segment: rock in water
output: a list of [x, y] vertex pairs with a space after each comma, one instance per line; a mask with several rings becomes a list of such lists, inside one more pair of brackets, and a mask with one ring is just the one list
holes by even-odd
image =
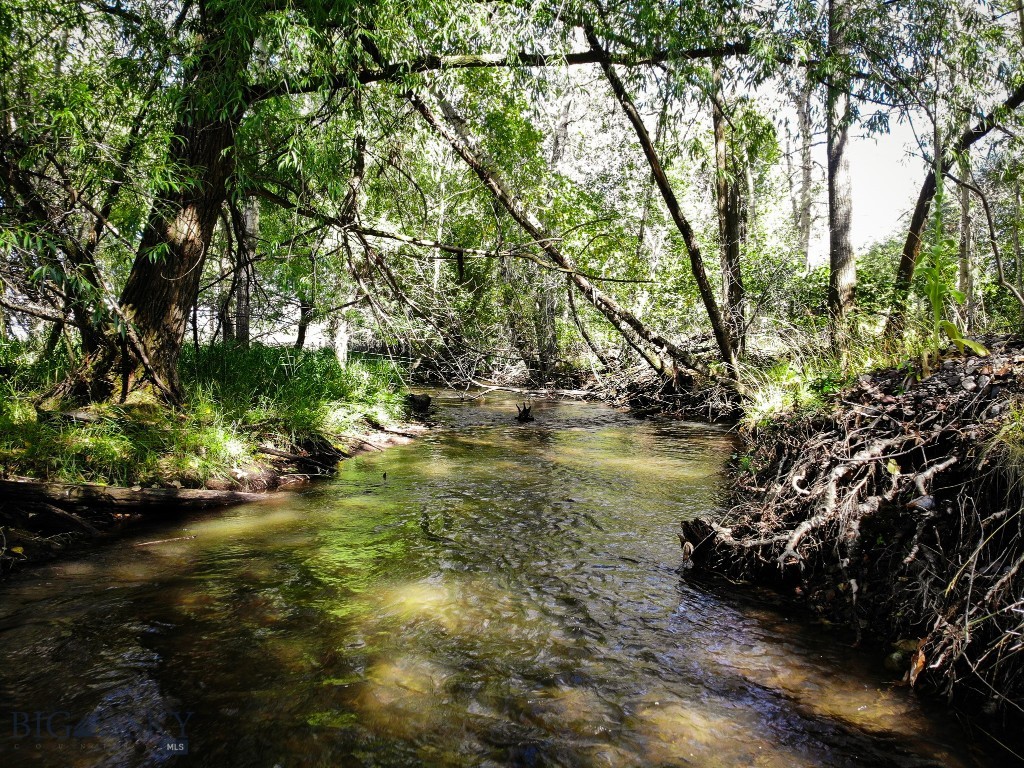
[[407, 395], [406, 402], [412, 412], [418, 414], [425, 414], [428, 412], [432, 399], [430, 395], [424, 394], [411, 393]]

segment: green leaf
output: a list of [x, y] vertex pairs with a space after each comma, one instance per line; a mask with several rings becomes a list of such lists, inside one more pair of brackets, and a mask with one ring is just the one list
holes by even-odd
[[979, 356], [988, 356], [990, 353], [986, 347], [980, 343], [970, 339], [962, 338], [960, 341], [962, 345], [966, 347]]
[[942, 320], [939, 325], [942, 331], [946, 333], [950, 340], [956, 342], [962, 339], [962, 335], [958, 327], [954, 324], [948, 321]]

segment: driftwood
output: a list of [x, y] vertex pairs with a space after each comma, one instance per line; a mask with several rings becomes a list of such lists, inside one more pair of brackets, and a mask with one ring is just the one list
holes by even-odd
[[[325, 474], [334, 471], [334, 467], [314, 457], [284, 451], [268, 446], [261, 446], [256, 447], [261, 454], [286, 459], [295, 464], [305, 464], [316, 468]], [[342, 454], [347, 457], [349, 454]]]
[[534, 421], [534, 417], [532, 415], [532, 404], [525, 403], [521, 406], [517, 405], [517, 413], [516, 420], [522, 423], [530, 422]]
[[268, 497], [264, 494], [242, 492], [198, 489], [152, 488], [131, 488], [85, 484], [50, 483], [28, 480], [0, 480], [0, 507], [45, 504], [67, 512], [98, 510], [128, 511], [141, 513], [208, 509], [264, 500]]

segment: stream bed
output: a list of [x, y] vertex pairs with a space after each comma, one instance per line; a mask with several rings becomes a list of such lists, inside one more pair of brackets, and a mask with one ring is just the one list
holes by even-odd
[[927, 709], [882, 669], [878, 658], [851, 649], [844, 637], [786, 617], [771, 607], [699, 584], [679, 569], [678, 520], [713, 509], [722, 502], [723, 468], [735, 444], [722, 428], [656, 419], [641, 421], [599, 404], [537, 401], [532, 424], [516, 424], [513, 396], [494, 393], [471, 402], [439, 397], [438, 428], [411, 444], [347, 460], [336, 479], [267, 502], [148, 526], [78, 559], [35, 569], [0, 586], [0, 766], [506, 766], [973, 766], [1006, 764], [974, 747], [950, 715]]

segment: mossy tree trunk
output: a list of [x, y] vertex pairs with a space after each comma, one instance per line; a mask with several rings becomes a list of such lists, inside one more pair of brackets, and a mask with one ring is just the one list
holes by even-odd
[[169, 400], [180, 401], [182, 394], [176, 368], [190, 313], [198, 292], [203, 267], [212, 235], [225, 200], [234, 165], [234, 138], [244, 110], [244, 100], [231, 90], [232, 83], [241, 87], [256, 33], [255, 27], [237, 23], [229, 29], [228, 9], [225, 3], [205, 3], [199, 48], [184, 79], [187, 91], [166, 152], [169, 164], [190, 169], [189, 183], [160, 194], [154, 200], [132, 268], [121, 295], [121, 308], [126, 320], [132, 324], [136, 342], [128, 348], [132, 357], [123, 367], [134, 375], [140, 364]]

